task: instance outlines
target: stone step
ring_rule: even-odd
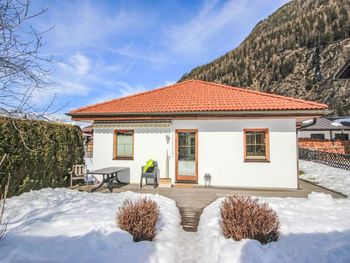
[[[181,218],[181,225],[185,231],[192,232],[197,232],[197,230],[201,213],[203,209],[196,209],[189,207],[178,207],[180,212]]]
[[[196,185],[197,184],[183,183],[176,183],[172,186],[175,188],[194,188]]]

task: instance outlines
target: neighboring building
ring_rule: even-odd
[[[317,118],[315,122],[311,125],[307,125],[304,129],[302,126],[299,130],[298,135],[299,138],[308,138],[326,140],[349,140],[350,136],[350,117],[342,116],[344,117],[333,117]]]
[[[204,175],[210,173],[213,186],[296,189],[298,185],[297,150],[296,123],[308,119],[324,115],[327,111],[327,105],[323,104],[207,82],[196,80],[189,80],[180,83],[130,96],[116,99],[73,110],[68,113],[75,120],[83,121],[92,120],[94,133],[93,161],[95,169],[112,166],[121,166],[130,167],[130,174],[125,174],[124,181],[138,183],[140,179],[141,167],[149,158],[158,161],[160,177],[169,177],[175,182],[183,182],[204,184]]]
[[[93,132],[92,125],[90,125],[83,128],[82,128],[84,143],[84,147],[85,157],[92,157],[93,153]]]

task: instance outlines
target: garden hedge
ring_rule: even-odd
[[[9,196],[17,195],[30,190],[35,190],[47,187],[63,187],[68,185],[69,179],[69,172],[73,164],[78,164],[83,163],[84,149],[81,129],[77,126],[65,124],[33,120],[25,120],[4,118],[0,118],[0,157],[7,153],[7,158],[0,168],[0,185],[4,185],[7,179],[7,175],[11,173]]]

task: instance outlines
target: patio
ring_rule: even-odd
[[[278,190],[266,189],[262,190],[252,189],[227,188],[211,187],[202,187],[190,185],[184,185],[180,184],[170,188],[158,188],[154,189],[152,185],[147,185],[141,189],[138,184],[129,184],[125,185],[119,184],[114,184],[113,191],[119,193],[129,191],[140,193],[158,194],[172,199],[176,201],[176,204],[181,214],[182,221],[181,224],[184,230],[194,232],[196,232],[200,216],[202,213],[203,209],[218,198],[233,195],[264,197],[294,197],[305,198],[312,192],[319,192],[329,194],[334,198],[344,198],[344,195],[316,185],[301,179],[299,179],[299,190]],[[92,186],[80,186],[78,191],[91,191]],[[98,191],[101,192],[109,193],[109,191],[105,185]]]

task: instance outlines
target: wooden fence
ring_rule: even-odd
[[[343,169],[348,170],[350,170],[350,154],[342,154],[323,152],[315,150],[311,150],[303,148],[299,148],[299,159],[316,162],[334,167]]]

